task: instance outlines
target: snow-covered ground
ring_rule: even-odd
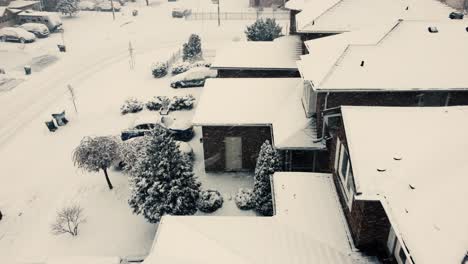
[[[9,73],[18,75],[25,80],[15,88],[0,93],[0,209],[4,216],[0,223],[0,263],[10,263],[14,261],[38,261],[48,256],[63,255],[88,255],[111,256],[145,255],[149,250],[157,227],[146,222],[142,217],[133,215],[127,203],[128,185],[126,175],[112,169],[109,173],[115,189],[109,192],[102,173],[89,173],[78,170],[74,167],[71,158],[72,150],[85,135],[118,135],[137,115],[120,116],[119,107],[127,97],[136,97],[145,101],[156,95],[180,95],[191,93],[198,99],[203,88],[171,89],[168,84],[169,78],[155,79],[151,76],[149,68],[152,62],[165,59],[182,45],[191,33],[199,33],[205,48],[215,49],[238,37],[242,38],[245,26],[253,21],[225,21],[219,29],[215,21],[186,21],[169,17],[174,3],[151,1],[151,7],[146,7],[142,2],[130,3],[113,22],[111,13],[83,12],[76,18],[64,18],[65,33],[64,38],[69,52],[59,54],[56,45],[62,41],[60,34],[24,46],[14,43],[0,43],[0,62]],[[248,175],[204,174],[202,148],[199,139],[201,133],[196,129],[196,136],[191,143],[195,151],[196,159],[195,171],[205,187],[219,190],[225,198],[224,206],[215,215],[255,215],[250,211],[241,211],[237,209],[232,198],[239,187],[248,187],[252,185],[252,177]],[[87,222],[82,225],[78,238],[72,238],[67,235],[57,236],[51,234],[49,226],[55,216],[56,210],[69,203],[78,203],[83,207]],[[56,56],[58,60],[29,76],[21,75],[22,65],[41,55]],[[51,134],[43,122],[51,119],[51,114],[65,109],[70,123]],[[127,48],[130,40],[136,52],[136,68],[130,71]],[[78,111],[76,115],[66,88],[69,83],[75,89]],[[177,118],[191,119],[193,111],[173,112]],[[187,5],[212,3],[187,0]],[[129,15],[134,8],[140,11],[136,18]],[[183,4],[185,0],[181,0],[175,4]]]

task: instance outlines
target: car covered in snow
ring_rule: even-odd
[[[62,22],[58,13],[54,12],[49,12],[29,10],[25,10],[17,15],[17,19],[20,24],[29,23],[39,23],[43,24],[47,26],[50,32],[53,32],[62,30]]]
[[[177,18],[182,18],[190,14],[191,14],[191,9],[183,8],[173,8],[172,11],[172,17]]]
[[[78,5],[79,9],[85,11],[92,11],[96,9],[96,3],[92,1],[80,1]]]
[[[217,77],[217,71],[206,67],[195,67],[191,69],[172,78],[170,85],[173,88],[196,87],[204,86],[205,81],[209,78],[213,78]]]
[[[0,40],[1,42],[8,41],[14,41],[24,43],[32,42],[35,41],[36,37],[35,35],[21,28],[16,27],[5,27],[0,29]]]
[[[99,11],[112,11],[112,3],[109,1],[103,1],[96,4],[96,10]],[[121,9],[121,4],[117,1],[113,1],[113,5],[114,11],[119,12]]]
[[[26,23],[19,26],[19,28],[21,28],[29,32],[34,34],[36,37],[41,38],[47,37],[50,33],[50,32],[47,26],[43,24],[39,23]]]
[[[121,132],[121,136],[122,142],[132,138],[144,136],[146,134],[150,133],[151,130],[158,126],[168,130],[175,140],[180,141],[188,141],[192,139],[194,135],[193,129],[193,125],[189,122],[180,121],[174,118],[167,116],[162,116],[158,114],[153,113],[149,115],[141,115],[135,120],[133,122],[129,129],[127,129]]]

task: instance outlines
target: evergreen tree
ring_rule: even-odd
[[[283,35],[281,33],[283,28],[277,24],[275,19],[267,18],[265,19],[259,19],[253,24],[247,27],[245,31],[246,36],[249,41],[271,41]]]
[[[270,144],[268,140],[261,146],[259,155],[257,161],[255,171],[254,182],[253,197],[254,209],[259,213],[266,216],[272,216],[273,214],[272,196],[271,189],[270,176],[276,171],[280,170],[280,163],[279,156],[277,152]]]
[[[167,130],[157,126],[148,136],[147,145],[139,154],[130,174],[131,195],[129,200],[129,204],[134,213],[143,215],[149,222],[154,223],[158,222],[164,214],[175,215],[193,215],[197,210],[197,201],[199,197],[200,188],[200,184],[195,177],[191,167],[182,156],[174,140]]]
[[[56,8],[56,10],[66,15],[68,14],[70,16],[74,15],[79,12],[79,0],[58,0]]]
[[[107,169],[115,162],[120,158],[120,152],[119,145],[115,139],[111,137],[84,137],[81,141],[79,146],[74,150],[73,155],[73,160],[75,165],[87,171],[96,172],[100,170],[104,171],[105,176],[109,189],[114,189],[110,181],[108,176]]]
[[[194,61],[202,59],[202,53],[201,40],[199,36],[193,33],[190,37],[188,42],[183,44],[183,61]]]

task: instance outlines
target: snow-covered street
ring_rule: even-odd
[[[153,62],[166,59],[181,47],[191,33],[198,33],[202,40],[203,48],[213,50],[237,38],[243,38],[243,30],[250,21],[223,21],[222,27],[218,27],[216,21],[188,21],[172,18],[170,12],[174,5],[184,5],[184,0],[174,3],[150,1],[150,7],[146,7],[143,2],[129,3],[113,22],[111,13],[82,12],[73,18],[63,18],[65,31],[64,36],[67,52],[59,53],[56,45],[63,42],[59,32],[31,44],[0,43],[0,61],[8,73],[26,80],[10,91],[0,92],[0,207],[4,216],[0,224],[0,263],[12,263],[9,261],[32,262],[41,260],[48,256],[67,255],[130,256],[148,254],[157,226],[149,223],[142,217],[132,214],[127,202],[129,193],[127,175],[113,169],[108,172],[115,187],[113,191],[108,190],[102,173],[89,173],[77,169],[72,162],[72,151],[84,136],[119,135],[138,114],[121,115],[119,109],[125,98],[136,97],[144,102],[157,95],[180,95],[191,94],[198,99],[202,88],[175,89],[169,88],[169,77],[154,80],[149,68]],[[215,215],[255,215],[250,211],[241,211],[236,207],[232,198],[239,187],[250,187],[253,181],[249,175],[204,175],[200,130],[196,130],[194,139],[190,142],[195,152],[195,172],[205,187],[218,189],[225,198],[225,204]],[[51,235],[50,224],[59,208],[69,203],[79,203],[84,210],[86,221],[80,229],[80,234],[77,238]],[[50,56],[58,59],[40,71],[35,71],[29,76],[24,76],[22,67],[38,56]],[[50,114],[65,110],[70,123],[52,134],[43,123],[51,119]],[[129,66],[129,40],[136,51],[136,67],[132,71]],[[78,114],[76,114],[66,86],[71,85],[76,92]],[[194,111],[173,112],[179,119],[190,119]],[[186,4],[193,7],[205,5],[212,5],[211,1],[201,2],[188,0]],[[137,17],[130,16],[133,9],[140,10]]]

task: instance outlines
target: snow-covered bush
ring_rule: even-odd
[[[201,185],[192,171],[192,168],[183,157],[170,133],[164,128],[158,126],[148,134],[148,142],[144,149],[138,153],[136,160],[130,172],[130,188],[131,192],[129,200],[129,204],[135,214],[141,214],[151,223],[155,223],[159,221],[164,214],[177,215],[193,215],[197,210],[197,203]]]
[[[56,9],[57,11],[62,13],[62,14],[71,16],[74,15],[79,12],[79,0],[58,0],[56,7]]]
[[[146,103],[146,108],[149,110],[154,111],[158,111],[162,108],[166,107],[171,104],[170,103],[171,100],[168,97],[164,96],[156,96],[154,97]]]
[[[201,60],[203,61],[197,61],[191,64],[191,67],[210,67],[212,63],[210,62],[205,61]]]
[[[238,192],[235,197],[235,202],[238,208],[244,210],[249,210],[253,208],[254,207],[253,198],[252,200],[253,193],[253,189],[241,188],[238,190]]]
[[[201,38],[196,34],[192,34],[189,38],[188,42],[183,44],[183,61],[194,61],[202,59],[202,53]]]
[[[143,106],[144,106],[142,102],[135,98],[130,98],[126,100],[125,100],[124,104],[121,106],[120,111],[121,109],[121,114],[124,115],[130,113],[136,113],[141,111],[142,109],[143,111]]]
[[[219,192],[215,190],[205,190],[200,192],[200,196],[197,204],[200,211],[207,213],[211,213],[222,207],[223,203],[223,198]]]
[[[255,211],[265,216],[273,216],[273,209],[271,187],[270,178],[272,174],[280,169],[280,161],[279,156],[277,152],[271,145],[268,140],[262,145],[258,156],[255,170],[254,181],[253,197],[254,207]]]
[[[188,110],[192,109],[195,101],[195,99],[190,93],[189,95],[179,96],[174,96],[171,101],[169,107],[170,110]]]
[[[103,170],[109,189],[114,189],[110,181],[108,176],[107,169],[113,164],[120,159],[120,146],[118,142],[113,137],[105,136],[99,137],[84,137],[74,151],[72,157],[74,165],[89,172],[98,172],[99,170]]]
[[[80,224],[85,222],[85,219],[82,213],[83,209],[78,205],[70,205],[72,206],[67,206],[58,211],[56,217],[55,221],[50,226],[51,230],[54,235],[66,234],[67,233],[73,236],[78,236],[78,229]]]
[[[193,66],[190,63],[186,62],[179,62],[181,63],[177,63],[172,66],[171,71],[172,75],[176,75],[187,71]]]
[[[265,19],[259,19],[251,25],[246,28],[245,32],[246,36],[249,41],[271,41],[281,36],[282,27],[277,24],[275,19],[267,18]]]
[[[156,78],[160,78],[166,76],[168,72],[168,66],[166,62],[155,62],[157,63],[153,63],[152,68],[151,66],[152,75]]]
[[[147,146],[149,141],[147,135],[142,137],[138,137],[134,138],[124,141],[120,144],[120,159],[119,164],[125,172],[129,172],[132,170],[134,163],[135,163],[139,153],[143,151],[146,146]]]

